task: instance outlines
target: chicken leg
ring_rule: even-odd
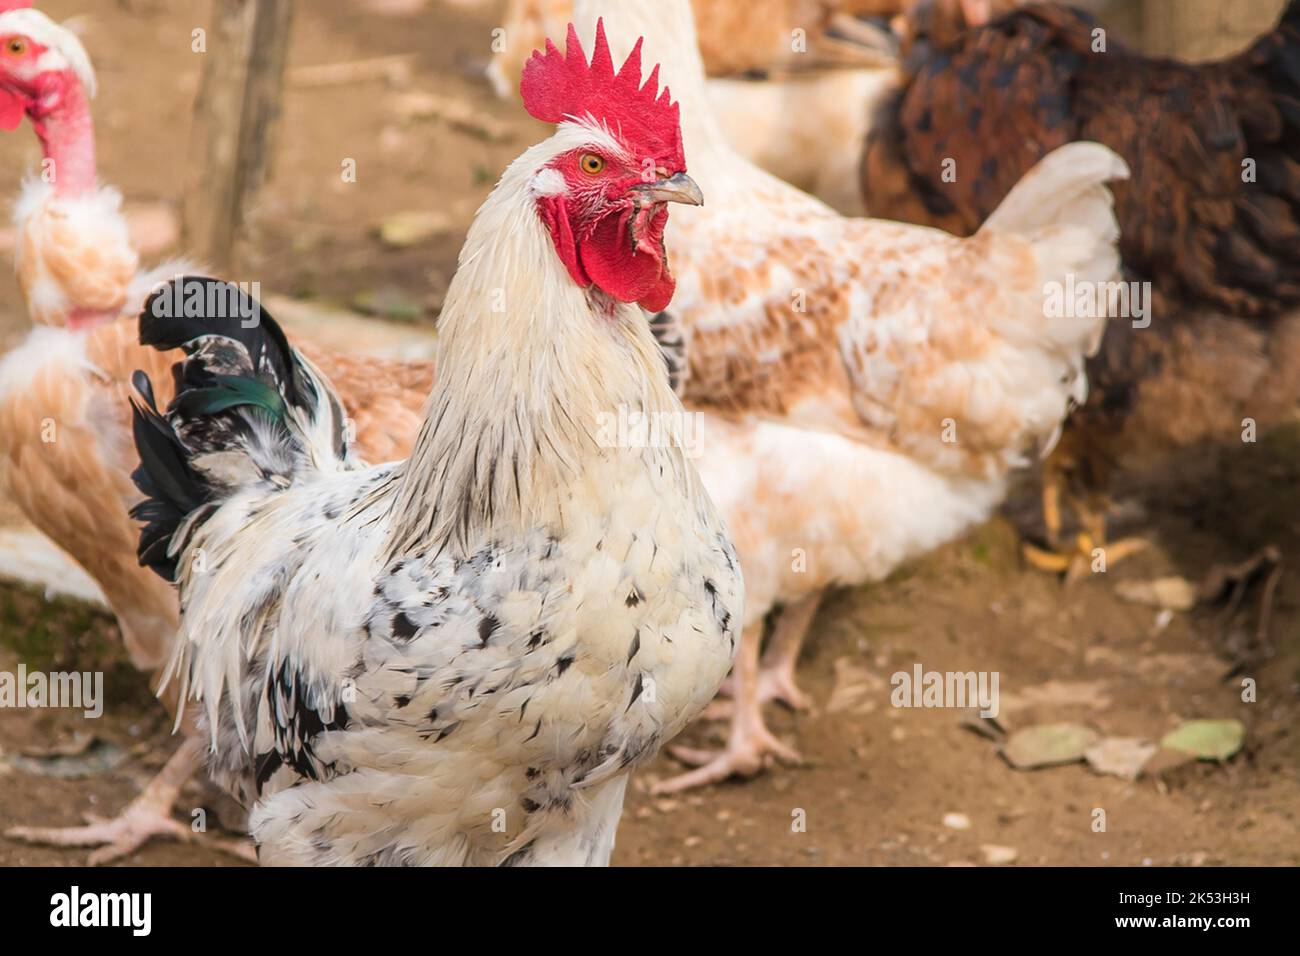
[[[745,629],[733,671],[735,697],[732,703],[730,730],[726,747],[720,752],[688,747],[670,747],[670,753],[680,761],[697,768],[652,786],[652,793],[657,795],[674,793],[700,786],[723,781],[733,776],[748,778],[759,774],[768,756],[790,763],[800,763],[801,758],[797,751],[780,741],[765,725],[760,697],[759,657],[763,630],[761,621]],[[775,642],[789,609],[783,610],[776,623]],[[782,659],[788,656],[789,638],[784,638]],[[793,656],[797,657],[798,645],[796,641]]]
[[[86,825],[77,827],[15,827],[6,831],[5,836],[35,844],[69,847],[99,847],[89,855],[88,863],[93,866],[104,864],[132,854],[152,837],[163,837],[185,842],[200,842],[249,862],[256,862],[255,852],[247,841],[204,836],[170,815],[183,787],[202,763],[203,741],[196,732],[190,731],[183,737],[181,745],[139,795],[116,817],[108,819],[86,814]]]
[[[1047,573],[1065,575],[1067,583],[1073,583],[1093,571],[1094,552],[1100,549],[1107,570],[1128,557],[1145,549],[1150,543],[1141,537],[1128,537],[1112,542],[1107,541],[1106,518],[1110,506],[1109,496],[1104,492],[1078,494],[1070,489],[1068,471],[1060,465],[1059,456],[1054,455],[1044,470],[1042,490],[1042,510],[1046,531],[1047,549],[1040,548],[1026,541],[1022,543],[1022,553],[1028,565]],[[1072,546],[1062,546],[1062,499],[1078,516],[1081,529]]]
[[[775,701],[797,711],[809,710],[810,699],[797,687],[796,666],[801,649],[825,591],[819,591],[783,608],[777,617],[771,638],[760,662],[759,683],[759,704]]]
[[[798,687],[796,677],[796,665],[804,641],[820,604],[824,591],[819,592],[785,607],[779,613],[771,636],[761,658],[758,679],[758,698],[761,706],[776,701],[798,712],[810,709],[810,700]],[[707,719],[730,719],[734,711],[734,700],[719,700],[712,703],[703,716]],[[724,685],[719,693],[735,698],[734,674]]]
[[[1110,541],[1106,527],[1108,501],[1104,498],[1099,502],[1087,502],[1071,496],[1068,503],[1078,516],[1082,530],[1075,536],[1073,547],[1057,545],[1060,539],[1060,492],[1044,480],[1044,512],[1050,549],[1042,549],[1026,541],[1022,545],[1022,552],[1027,563],[1038,570],[1053,574],[1064,574],[1067,583],[1073,583],[1096,570],[1094,566],[1099,553],[1104,564],[1100,570],[1108,570],[1129,557],[1146,549],[1151,543],[1143,537],[1132,536]]]

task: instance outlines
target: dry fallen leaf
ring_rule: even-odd
[[[1076,762],[1084,759],[1085,752],[1100,739],[1097,733],[1081,725],[1070,723],[1055,723],[1035,726],[1016,731],[1008,739],[1002,750],[1005,757],[1016,769],[1033,769]]]
[[[1147,762],[1160,750],[1154,743],[1137,738],[1107,737],[1085,751],[1085,758],[1091,769],[1098,773],[1109,775],[1132,781],[1138,778]]]
[[[1186,722],[1163,738],[1160,746],[1172,750],[1190,754],[1201,760],[1225,760],[1237,753],[1244,743],[1245,729],[1241,721],[1233,719],[1217,720],[1195,720]]]
[[[1148,760],[1144,766],[1143,771],[1148,778],[1159,778],[1179,768],[1187,766],[1196,762],[1196,757],[1192,754],[1182,751],[1163,748],[1158,749],[1157,753]]]

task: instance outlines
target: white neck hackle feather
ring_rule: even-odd
[[[463,552],[485,537],[521,532],[558,521],[565,493],[595,461],[637,452],[601,447],[597,432],[601,416],[625,407],[651,415],[681,410],[668,382],[665,366],[641,308],[577,286],[560,260],[536,207],[538,191],[554,190],[554,177],[538,174],[557,156],[594,144],[609,149],[608,133],[585,124],[566,123],[548,140],[533,147],[513,162],[479,211],[467,237],[439,324],[438,377],[428,402],[427,417],[408,462],[396,473],[388,554],[426,547]],[[668,464],[689,485],[696,480],[679,447],[662,450]]]

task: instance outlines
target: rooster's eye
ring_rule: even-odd
[[[5,45],[4,49],[7,54],[14,56],[21,56],[27,52],[27,44],[25,40],[21,38],[11,38]]]
[[[596,175],[602,172],[605,167],[605,160],[601,157],[595,154],[585,154],[580,161],[580,165],[583,171],[590,175]]]

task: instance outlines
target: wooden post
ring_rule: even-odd
[[[292,0],[213,0],[213,17],[205,40],[206,48],[191,137],[190,178],[183,206],[183,234],[187,253],[220,274],[228,275],[238,268],[244,256],[254,221],[253,204],[271,166],[273,132],[280,115],[284,73],[292,15]]]

